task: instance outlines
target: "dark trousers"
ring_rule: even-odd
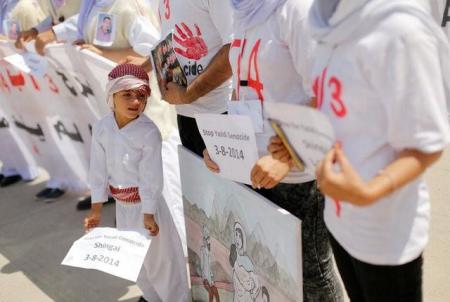
[[[341,245],[330,235],[330,240],[335,258],[336,262],[338,268],[351,302],[422,302],[422,270],[423,260],[422,256],[404,265],[395,266],[373,265],[359,261],[347,253]]]
[[[177,115],[177,120],[180,137],[183,146],[203,158],[203,151],[206,147],[198,129],[195,118],[192,118],[180,115]]]
[[[344,301],[342,288],[338,278],[337,273],[334,268],[331,248],[328,237],[328,232],[325,225],[323,217],[324,205],[324,196],[318,191],[315,180],[307,183],[297,184],[279,184],[272,189],[268,190],[264,189],[256,191],[282,208],[288,211],[295,216],[302,220],[302,243],[303,265],[303,302],[339,302]]]

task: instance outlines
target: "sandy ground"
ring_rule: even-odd
[[[7,188],[0,188],[0,302],[21,302],[25,301],[42,302],[54,301],[61,302],[102,302],[119,301],[130,302],[137,301],[140,293],[137,287],[131,283],[99,272],[71,268],[59,265],[71,245],[71,243],[83,235],[82,222],[86,212],[77,212],[75,208],[78,196],[68,194],[56,202],[47,203],[34,200],[34,195],[44,187],[47,178],[45,174],[31,183],[20,183]],[[450,302],[450,286],[448,286],[450,265],[450,196],[450,152],[447,153],[440,162],[428,172],[427,177],[432,197],[432,217],[431,240],[425,255],[424,302]],[[114,206],[105,206],[103,225],[113,226]]]

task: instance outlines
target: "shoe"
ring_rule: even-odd
[[[142,295],[139,300],[136,302],[148,302]]]
[[[3,178],[0,182],[0,187],[6,187],[10,185],[14,184],[22,180],[22,177],[19,175],[10,175],[12,176],[3,177]]]
[[[65,191],[62,190],[58,188],[54,188],[56,189],[52,189],[44,198],[45,198],[45,201],[52,201],[59,198],[60,197],[65,194]]]
[[[91,196],[89,196],[84,198],[78,202],[76,207],[78,211],[86,210],[90,209],[92,201]],[[104,205],[108,204],[115,203],[115,199],[113,197],[109,197],[107,202],[104,203]]]
[[[89,210],[91,207],[91,196],[87,196],[79,201],[76,206],[77,210],[81,211],[84,210]]]
[[[105,203],[103,204],[111,204],[115,203],[115,199],[112,197],[108,197],[108,201]]]
[[[35,198],[38,199],[42,199],[46,197],[53,189],[51,188],[46,188],[42,190],[35,195]]]

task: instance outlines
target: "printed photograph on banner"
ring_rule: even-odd
[[[99,13],[97,17],[97,24],[96,31],[93,43],[100,46],[111,46],[115,39],[116,28],[117,24],[116,23],[116,16],[111,14],[103,13]]]
[[[53,6],[58,9],[64,6],[65,6],[66,2],[65,0],[52,0]]]
[[[293,159],[298,169],[315,176],[316,167],[332,147],[335,142],[335,136],[333,128],[327,117],[319,111],[311,107],[284,103],[265,102],[264,106],[265,114],[275,132],[280,138]]]
[[[182,147],[180,147],[181,176],[188,249],[188,258],[193,301],[211,301],[232,302],[266,301],[289,302],[302,302],[302,261],[301,238],[301,221],[243,185],[212,175],[200,159]]]
[[[167,37],[162,40],[152,51],[152,59],[156,73],[158,81],[158,83],[167,82],[165,83],[173,82],[179,84],[180,86],[187,87],[187,79],[180,64],[176,54],[173,47],[173,35],[171,32]]]
[[[10,19],[4,21],[4,28],[6,33],[7,31],[7,35],[10,40],[16,40],[21,29],[20,30],[20,25],[17,21]]]

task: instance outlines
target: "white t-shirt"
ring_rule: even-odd
[[[162,157],[161,153],[162,141],[158,128],[149,118],[142,114],[135,120],[131,122],[121,129],[119,129],[112,112],[94,124],[91,148],[91,158],[89,176],[89,181],[93,203],[105,202],[108,198],[109,185],[118,188],[138,187],[141,200],[143,213],[155,214],[158,203],[162,201],[163,179]]]
[[[260,100],[264,106],[264,102],[278,102],[307,105],[312,95],[309,77],[313,44],[307,29],[307,17],[312,1],[302,1],[288,0],[282,5],[269,17],[267,21],[244,32],[240,31],[238,27],[234,29],[234,39],[230,52],[230,61],[233,72],[233,87],[236,91],[236,96],[240,101],[251,100]],[[268,155],[267,149],[270,137],[275,135],[267,119],[264,123],[264,132],[256,134],[259,156]],[[298,171],[293,171],[281,182],[290,183],[300,183],[314,180],[314,176],[305,174]]]
[[[161,27],[162,37],[165,38],[171,31],[183,41],[184,46],[174,41],[174,47],[179,48],[183,54],[177,53],[178,60],[186,75],[189,85],[200,73],[206,69],[209,63],[221,48],[225,45],[230,43],[232,38],[232,14],[229,1],[187,0],[160,0],[159,5],[159,13],[161,21]],[[177,113],[184,116],[194,117],[196,113],[222,113],[227,110],[226,101],[230,99],[232,91],[230,79],[214,90],[190,104],[186,105],[176,105]],[[188,47],[189,40],[193,40],[190,36],[196,39],[202,39],[207,48],[195,53],[201,53],[201,56],[192,55],[194,48]]]
[[[352,165],[365,181],[369,181],[394,160],[402,150],[412,149],[427,153],[443,150],[450,140],[446,109],[446,97],[440,58],[445,57],[450,60],[449,54],[442,54],[438,40],[423,23],[416,18],[404,13],[398,14],[393,13],[375,25],[365,27],[371,29],[336,45],[319,44],[316,53],[316,59],[313,69],[314,86],[320,108],[330,119],[335,129],[337,140],[342,142],[344,152]],[[334,201],[327,197],[325,212],[325,222],[331,233],[350,255],[362,261],[377,265],[399,265],[412,261],[422,253],[428,241],[430,207],[429,194],[422,176],[393,193],[364,208],[341,202],[341,211],[338,217]]]

